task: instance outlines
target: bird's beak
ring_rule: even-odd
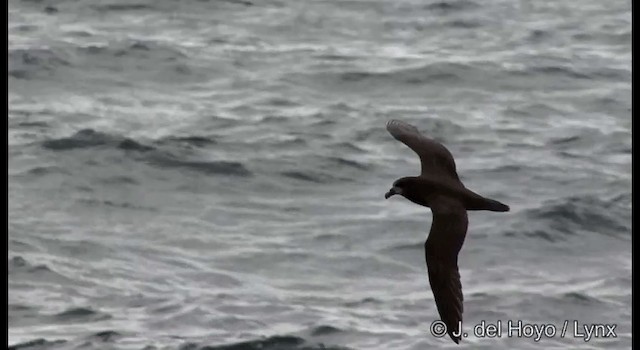
[[[401,194],[401,189],[397,187],[392,187],[385,195],[385,199],[387,199],[396,194]]]

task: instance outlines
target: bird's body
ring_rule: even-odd
[[[432,226],[425,244],[425,253],[429,280],[441,319],[446,325],[449,336],[457,344],[460,340],[460,331],[459,326],[462,322],[463,298],[457,262],[458,254],[463,244],[466,235],[468,223],[467,210],[509,211],[509,206],[477,194],[466,188],[459,178],[453,157],[449,151],[441,144],[424,136],[413,126],[397,120],[393,120],[387,123],[387,129],[393,137],[406,145],[419,155],[421,162],[421,175],[412,177],[406,177],[396,180],[390,190],[385,195],[386,199],[398,193],[414,203],[430,208],[433,214]]]

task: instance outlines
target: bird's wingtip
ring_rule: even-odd
[[[398,123],[399,122],[395,119],[391,119],[386,122],[386,128],[388,129],[392,127],[393,127],[393,125]]]

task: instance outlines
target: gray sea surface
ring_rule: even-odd
[[[228,349],[540,349],[630,349],[631,341],[631,1],[381,0],[91,0],[8,0],[8,176],[8,327],[9,349]],[[387,133],[384,123],[391,119],[403,119],[444,144],[453,152],[461,179],[470,189],[510,205],[509,213],[469,212],[469,233],[458,259],[464,295],[464,337],[460,345],[429,333],[438,316],[426,272],[423,245],[431,223],[431,211],[398,197],[383,200],[394,179],[419,173],[418,156]],[[615,325],[615,337],[603,331],[587,339],[584,326]],[[502,335],[491,337],[476,330],[501,321]],[[555,334],[539,337],[526,330],[535,325]],[[507,322],[523,322],[522,333],[507,330]]]

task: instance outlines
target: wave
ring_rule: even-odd
[[[446,25],[453,28],[458,28],[467,29],[478,28],[482,26],[482,23],[476,20],[454,20],[447,22]]]
[[[341,329],[332,326],[326,325],[323,325],[313,328],[310,335],[314,336],[322,336],[331,334],[335,334],[343,332]]]
[[[293,171],[286,171],[281,173],[282,176],[294,179],[308,182],[319,183],[325,183],[326,181],[327,180],[323,179],[322,175],[309,172]]]
[[[211,137],[199,136],[168,136],[158,141],[159,144],[176,144],[185,145],[191,147],[203,147],[217,144],[217,141]]]
[[[616,206],[618,200],[606,201],[594,196],[582,196],[580,197],[571,197],[549,203],[543,207],[535,210],[530,213],[530,217],[534,219],[546,220],[555,224],[561,230],[566,230],[568,226],[578,226],[583,229],[598,231],[599,228],[604,232],[609,231],[630,230],[630,228],[619,222],[610,215],[606,215],[608,211]]]
[[[20,304],[16,304],[8,303],[8,319],[10,324],[15,325],[26,320],[35,318],[39,316],[39,312],[38,308],[26,305]]]
[[[349,307],[359,307],[363,305],[373,304],[375,305],[382,304],[382,301],[378,299],[370,297],[367,297],[357,301],[347,302],[343,304],[344,306]]]
[[[30,48],[26,49],[10,49],[8,55],[8,75],[13,78],[20,79],[28,79],[46,77],[53,75],[59,67],[67,67],[71,65],[71,61],[64,53],[57,50],[45,48]]]
[[[43,349],[52,348],[58,346],[67,342],[68,341],[62,340],[57,340],[49,341],[43,338],[39,338],[33,340],[8,346],[8,350],[16,350],[39,349]]]
[[[371,169],[374,166],[370,163],[339,156],[308,156],[304,158],[305,163],[298,163],[295,169],[288,169],[279,173],[282,176],[297,180],[322,184],[340,182],[349,182],[358,181],[360,174]]]
[[[47,122],[41,121],[29,121],[31,122],[23,121],[25,122],[20,122],[15,125],[15,126],[19,127],[28,128],[37,128],[39,129],[44,128],[48,128],[49,124]]]
[[[133,81],[149,81],[160,82],[164,84],[180,84],[197,80],[206,79],[207,74],[216,71],[212,69],[207,69],[203,66],[199,66],[195,60],[176,46],[163,43],[159,41],[134,39],[95,45],[74,47],[73,52],[76,57],[75,66],[78,70],[86,71],[90,70],[97,74],[101,74],[109,78],[118,77],[127,77],[121,84],[129,84]]]
[[[604,79],[614,81],[629,81],[631,74],[628,70],[604,67],[596,68],[586,67],[582,68],[568,65],[535,65],[527,67],[523,69],[513,70],[508,71],[511,75],[520,77],[525,76],[530,76],[543,77],[548,76],[556,79],[559,77],[564,77],[579,80],[590,80],[595,79],[600,80]]]
[[[600,299],[586,295],[586,294],[578,292],[570,292],[562,295],[561,299],[563,299],[569,302],[582,304],[586,305],[603,303]]]
[[[8,275],[11,275],[13,279],[20,279],[37,281],[39,283],[49,282],[68,285],[77,282],[72,279],[56,271],[46,264],[33,264],[21,256],[17,255],[8,260]]]
[[[593,81],[608,81],[612,82],[629,81],[631,75],[629,70],[610,67],[600,67],[578,66],[569,62],[534,56],[514,57],[528,63],[523,66],[506,67],[502,62],[483,60],[464,62],[437,61],[418,66],[396,68],[376,71],[367,69],[339,71],[329,71],[305,73],[297,72],[286,78],[296,84],[330,91],[347,92],[357,89],[366,92],[389,92],[394,91],[411,94],[417,93],[435,84],[443,86],[463,86],[467,89],[479,89],[483,91],[488,88],[512,90],[512,89],[559,90],[573,89]],[[449,26],[468,28],[474,28],[481,24],[471,21],[454,20],[448,23]]]
[[[376,88],[387,89],[391,86],[404,86],[414,88],[420,87],[426,84],[447,84],[458,85],[463,83],[468,87],[481,87],[486,88],[487,81],[494,81],[499,82],[501,88],[509,89],[516,88],[531,88],[532,84],[541,88],[545,88],[550,80],[557,84],[560,77],[568,78],[562,83],[568,87],[587,80],[629,81],[630,74],[629,70],[604,67],[578,67],[556,63],[551,63],[544,65],[531,65],[520,68],[514,68],[506,69],[495,62],[483,61],[464,63],[449,62],[443,61],[416,67],[401,68],[387,71],[365,71],[323,72],[303,75],[302,84],[320,84],[332,86],[346,86],[357,85],[371,89]],[[450,26],[469,28],[477,27],[479,23],[464,21],[454,21],[449,23]]]
[[[183,344],[179,349],[182,350],[313,350],[317,349],[330,350],[349,350],[349,348],[338,346],[327,345],[320,343],[312,343],[300,337],[292,336],[273,336],[264,339],[254,340],[224,345],[213,346],[209,345],[203,345],[192,343]]]
[[[8,350],[33,350],[56,349],[60,349],[63,344],[67,349],[67,347],[76,349],[81,348],[92,348],[97,345],[97,349],[100,346],[94,343],[96,342],[105,343],[113,343],[118,339],[122,337],[121,333],[111,330],[106,330],[95,333],[76,341],[71,341],[62,339],[52,340],[47,340],[43,338],[39,338],[32,340],[8,346]]]
[[[184,59],[188,58],[186,54],[174,47],[166,45],[150,40],[128,40],[126,41],[114,42],[104,45],[94,45],[76,48],[78,53],[84,54],[90,57],[100,57],[113,59],[124,58],[130,58],[147,59],[157,61],[175,62]]]
[[[220,345],[212,345],[193,342],[187,342],[182,344],[177,348],[180,350],[317,350],[350,350],[350,348],[336,345],[329,345],[308,340],[301,337],[289,335],[278,335],[265,338]],[[76,341],[62,340],[50,341],[43,338],[40,338],[8,346],[8,350],[28,350],[58,348],[63,344],[75,345],[76,342],[85,346],[88,345],[97,346],[92,342],[109,343],[117,345],[117,341],[123,337],[119,332],[108,330],[89,335],[89,336]],[[320,326],[312,330],[311,336],[323,336],[336,333],[341,331],[335,327],[329,326]]]
[[[189,159],[190,154],[183,154],[195,147],[203,147],[209,145],[216,145],[215,141],[209,138],[196,136],[178,137],[166,137],[154,142],[150,142],[153,146],[123,136],[104,133],[89,129],[82,129],[72,136],[42,141],[41,146],[46,149],[53,151],[67,151],[97,148],[125,151],[133,159],[155,166],[163,168],[181,168],[208,174],[217,174],[239,176],[252,176],[251,172],[240,162],[220,160],[216,161],[205,161],[193,159]]]
[[[90,322],[106,320],[112,318],[111,315],[96,311],[90,308],[77,307],[75,308],[68,309],[57,314],[53,315],[53,322]]]
[[[23,272],[37,274],[56,274],[50,267],[45,264],[33,265],[21,256],[15,256],[8,260],[8,274]]]
[[[68,175],[69,173],[67,170],[61,167],[55,166],[36,166],[28,170],[24,173],[27,175],[38,176],[44,176],[52,174],[64,174]]]
[[[344,166],[352,168],[359,170],[368,170],[372,167],[370,165],[366,164],[353,160],[348,159],[341,157],[328,157],[327,160],[334,164],[337,167],[344,167]]]
[[[157,147],[146,145],[132,139],[117,135],[100,132],[90,129],[82,129],[71,136],[48,140],[42,142],[42,147],[51,150],[69,150],[79,148],[90,148],[98,146],[110,146],[126,150],[141,151],[147,151],[156,150]],[[175,147],[203,147],[218,144],[213,138],[202,136],[167,136],[151,142],[156,145]]]
[[[241,162],[227,161],[195,161],[176,159],[172,157],[162,156],[153,159],[153,163],[160,167],[177,168],[182,168],[199,172],[206,174],[215,174],[239,176],[243,177],[253,175]]]
[[[139,181],[132,177],[128,176],[113,176],[106,178],[98,180],[102,183],[107,184],[131,185],[135,185],[139,184]]]
[[[68,43],[48,48],[29,48],[9,49],[8,60],[8,73],[11,78],[26,80],[50,78],[54,77],[59,81],[82,81],[87,79],[86,72],[92,72],[91,77],[105,77],[109,79],[119,79],[125,76],[127,81],[121,83],[126,84],[132,81],[145,80],[160,81],[167,84],[178,84],[182,82],[202,79],[213,70],[197,65],[194,60],[177,47],[152,40],[141,40],[130,39],[100,44],[81,46]],[[58,74],[65,67],[65,74]],[[83,36],[91,36],[91,33],[84,33]]]
[[[138,11],[151,10],[153,7],[148,4],[138,3],[140,4],[132,3],[127,3],[117,4],[107,4],[93,5],[93,8],[99,11],[104,12],[119,12],[128,11],[126,12],[134,11]]]
[[[540,116],[549,115],[551,116],[556,115],[560,115],[564,113],[562,110],[555,108],[551,105],[539,102],[535,102],[531,103],[527,102],[525,103],[517,104],[508,106],[504,109],[504,113],[508,116],[519,117],[530,117],[539,118]]]
[[[151,207],[147,207],[135,205],[127,202],[116,202],[108,200],[81,199],[79,199],[78,202],[88,206],[103,206],[116,208],[120,208],[132,210],[155,211],[156,209]]]
[[[73,136],[43,141],[41,146],[46,149],[59,151],[75,149],[81,149],[102,146],[111,146],[125,150],[138,151],[147,151],[152,150],[155,148],[143,145],[131,139],[110,135],[105,133],[97,132],[91,129],[84,129],[77,132]]]
[[[568,197],[543,203],[539,208],[529,210],[526,214],[530,225],[522,231],[524,235],[552,242],[564,240],[569,236],[587,233],[594,233],[621,238],[631,237],[631,219],[630,194],[621,194],[609,199],[603,199],[592,195]],[[513,231],[508,231],[507,236],[514,236],[520,234]]]
[[[306,84],[321,84],[328,88],[335,86],[349,87],[355,85],[369,89],[379,88],[388,90],[390,86],[405,86],[413,89],[432,84],[447,84],[458,85],[463,83],[468,87],[481,87],[486,88],[487,81],[494,81],[499,82],[499,87],[507,89],[516,88],[530,88],[534,85],[544,89],[549,80],[557,84],[560,78],[568,78],[562,83],[568,87],[587,80],[629,81],[631,73],[627,70],[608,67],[580,67],[567,63],[551,62],[543,64],[530,64],[523,67],[507,68],[496,62],[486,61],[464,62],[455,62],[439,61],[416,67],[398,68],[384,71],[354,70],[338,72],[318,72],[306,74],[298,73],[297,77],[302,79],[297,83]],[[449,22],[449,26],[468,28],[474,28],[481,24],[471,21],[463,21],[457,20]],[[530,60],[537,57],[525,57]]]
[[[632,41],[632,30],[622,30],[618,32],[602,31],[590,33],[588,32],[582,32],[574,34],[570,37],[577,41],[590,42],[594,42],[598,43],[605,42],[621,45],[630,45]]]
[[[443,62],[436,62],[422,67],[401,69],[387,72],[346,72],[339,75],[340,79],[344,81],[354,81],[375,82],[381,80],[391,80],[402,83],[413,84],[421,84],[429,82],[440,82],[460,80],[462,76],[475,69],[474,67],[466,64]]]
[[[356,172],[361,172],[370,168],[369,166],[358,162],[338,157],[330,157],[326,158],[322,158],[321,163],[312,169],[294,170],[289,170],[278,173],[284,177],[296,180],[320,184],[325,184],[339,182],[348,182],[357,181]],[[352,174],[348,172],[352,170]]]
[[[103,342],[112,342],[113,340],[122,336],[119,332],[114,331],[110,330],[106,330],[108,331],[103,331],[96,333],[91,336],[92,338],[96,338]]]
[[[417,67],[401,68],[384,71],[372,71],[356,70],[337,72],[296,73],[289,78],[295,80],[295,84],[312,85],[320,84],[322,89],[349,88],[354,85],[368,89],[382,89],[386,90],[393,86],[405,86],[414,88],[418,85],[441,83],[439,84],[456,83],[467,80],[471,76],[476,76],[481,74],[483,68],[478,65],[469,65],[461,63],[439,62],[435,62],[430,64]]]
[[[444,12],[445,14],[462,11],[466,10],[479,8],[480,6],[478,3],[470,1],[464,0],[456,0],[452,1],[439,1],[426,5],[425,8],[432,11]]]

